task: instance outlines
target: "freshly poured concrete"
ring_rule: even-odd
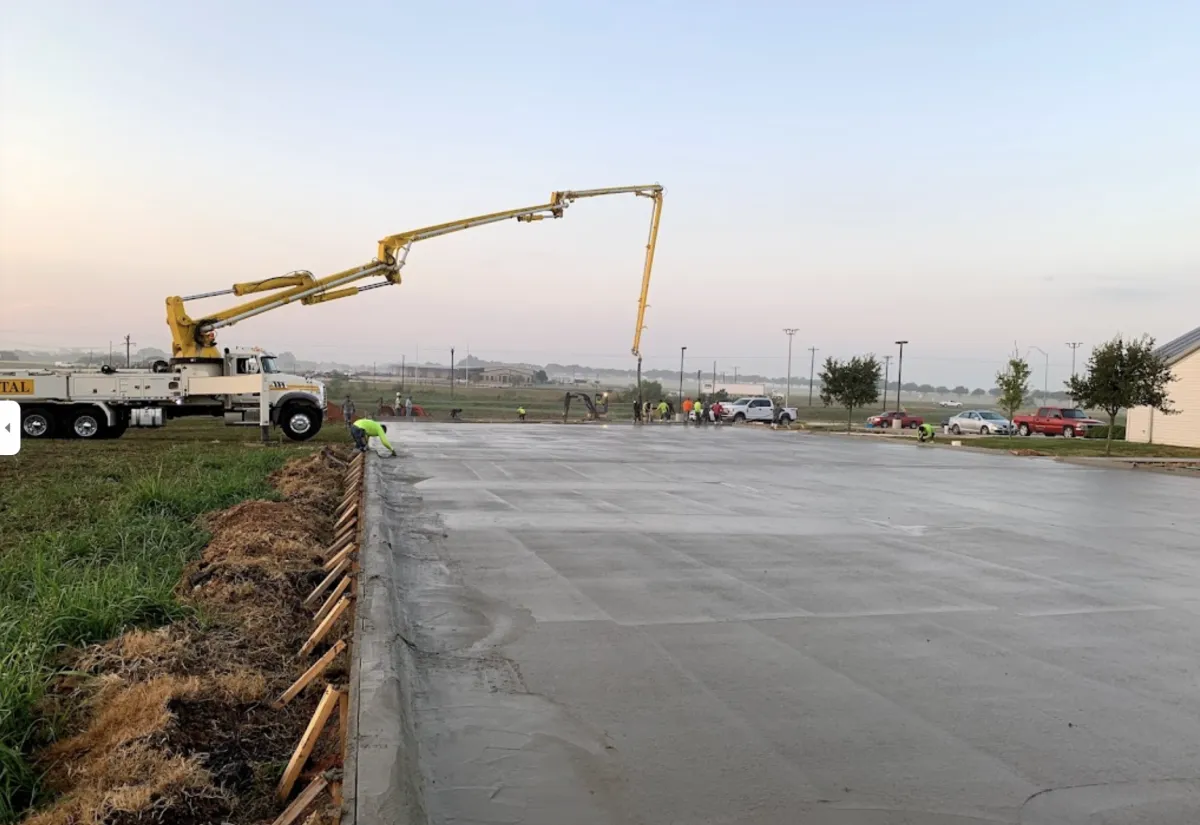
[[[376,807],[398,811],[386,779],[416,755],[424,790],[402,789],[408,816],[436,823],[720,825],[966,825],[970,823],[1165,825],[1200,822],[1200,489],[1197,480],[898,444],[733,428],[523,425],[397,426],[391,428],[401,458],[372,460],[365,572],[376,566],[375,601],[400,617],[366,629],[377,644],[360,674],[401,672],[403,702],[360,695],[359,776],[373,775]],[[377,659],[391,638],[402,664]]]

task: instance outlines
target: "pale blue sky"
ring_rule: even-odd
[[[539,201],[552,190],[661,181],[668,194],[643,349],[651,366],[675,364],[682,344],[703,368],[783,371],[786,326],[800,327],[795,346],[837,355],[891,352],[893,339],[909,338],[905,373],[918,381],[985,384],[1016,341],[1052,352],[1052,381],[1068,370],[1067,339],[1094,343],[1119,331],[1171,337],[1200,323],[1200,3],[1154,2],[509,3],[4,2],[0,39],[0,344],[102,346],[129,331],[143,345],[167,346],[161,299],[302,268],[323,274],[367,261],[384,233]],[[498,358],[627,364],[649,204],[623,198],[577,204],[562,222],[490,227],[415,247],[402,286],[323,306],[284,309],[225,331],[221,341],[382,363],[455,346]]]

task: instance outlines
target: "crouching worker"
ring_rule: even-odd
[[[392,456],[396,455],[395,451],[386,436],[386,426],[370,419],[363,418],[353,422],[350,429],[357,450],[364,453],[367,451],[369,438],[374,437],[378,438],[383,446],[390,451]]]
[[[919,429],[919,434],[918,438],[920,443],[931,442],[934,440],[935,432],[933,425],[924,422]]]

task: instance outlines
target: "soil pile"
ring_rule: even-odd
[[[181,600],[197,608],[196,617],[154,630],[133,630],[110,642],[81,651],[73,665],[74,675],[62,679],[46,711],[70,715],[72,734],[47,748],[39,756],[56,803],[27,817],[26,825],[127,825],[154,821],[185,825],[271,822],[283,808],[274,797],[275,787],[317,704],[321,687],[311,687],[281,710],[270,705],[312,662],[296,655],[312,629],[312,614],[301,602],[322,578],[321,559],[332,538],[333,515],[340,497],[344,460],[329,450],[290,463],[271,478],[284,501],[249,501],[206,518],[212,538],[202,557],[187,570],[178,590]],[[299,786],[338,761],[330,737],[323,737]],[[344,681],[347,667],[344,653],[325,674],[326,682]],[[321,655],[347,629],[335,627],[314,655]],[[326,812],[303,821],[331,821]]]

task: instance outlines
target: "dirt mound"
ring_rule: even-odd
[[[272,478],[285,501],[249,501],[208,517],[212,541],[178,586],[179,598],[197,608],[197,617],[153,630],[133,630],[110,642],[81,651],[51,697],[47,711],[68,715],[74,733],[39,753],[48,789],[58,795],[57,803],[28,817],[26,825],[121,825],[150,822],[190,825],[219,822],[237,825],[272,821],[280,810],[273,794],[281,773],[315,708],[320,691],[310,689],[280,710],[270,705],[308,665],[295,654],[312,629],[312,614],[301,601],[324,576],[319,559],[332,534],[332,514],[339,500],[344,461],[327,451],[292,462]],[[312,758],[318,772],[336,763],[332,745],[325,740]],[[342,657],[324,674],[327,681],[345,680],[347,663]]]

